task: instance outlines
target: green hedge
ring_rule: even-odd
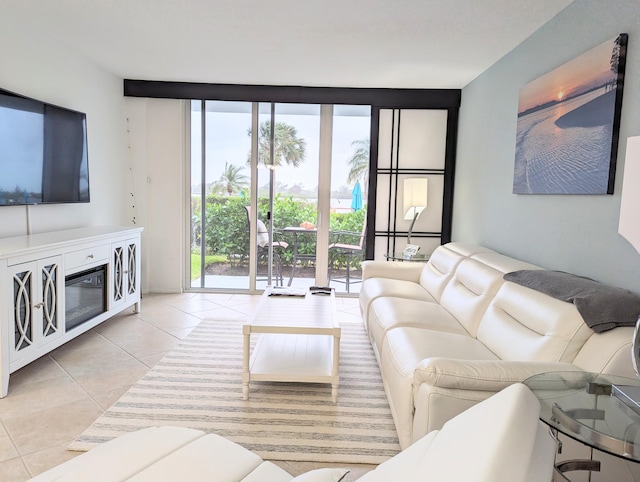
[[[206,226],[205,239],[207,255],[225,255],[231,264],[247,264],[249,248],[248,223],[245,206],[249,203],[248,197],[243,195],[233,197],[212,195],[206,197]],[[287,242],[292,246],[293,236],[280,230],[285,227],[298,226],[305,221],[317,224],[317,216],[315,204],[295,199],[291,196],[284,197],[277,195],[274,200],[274,240]],[[359,234],[355,236],[341,236],[340,243],[358,244],[366,213],[364,209],[350,213],[330,213],[330,231],[352,231]],[[200,197],[192,197],[192,234],[191,239],[193,252],[199,253],[201,225],[200,220]],[[311,254],[315,253],[316,237],[312,235],[301,235],[299,239],[298,252],[302,254]],[[268,199],[260,198],[258,202],[258,218],[267,223]],[[291,265],[293,253],[291,247],[280,254],[284,265]],[[344,265],[344,259],[338,259],[338,266]]]

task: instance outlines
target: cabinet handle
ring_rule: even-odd
[[[94,255],[93,254],[89,254],[88,257],[89,259],[93,259],[94,257]]]
[[[40,302],[40,303],[34,305],[34,308],[39,309],[43,307],[44,306],[44,302]]]

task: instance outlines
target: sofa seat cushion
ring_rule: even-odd
[[[475,339],[465,335],[437,331],[413,327],[396,327],[387,331],[380,352],[380,367],[386,392],[398,434],[401,447],[405,448],[412,442],[413,408],[413,387],[415,371],[418,366],[424,359],[435,357],[477,360],[497,360],[497,356]]]
[[[379,297],[394,297],[406,299],[411,299],[435,303],[435,298],[417,282],[407,280],[377,277],[365,279],[362,283],[359,298],[360,307],[366,327],[371,303]],[[412,265],[415,263],[406,263],[406,265]],[[423,268],[426,265],[422,264]]]
[[[415,327],[469,336],[467,332],[453,315],[452,315],[439,304],[393,297],[383,297],[377,299],[371,304],[368,322],[368,332],[375,351],[379,354],[384,337],[389,329],[401,326],[406,327]]]

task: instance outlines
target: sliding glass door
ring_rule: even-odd
[[[366,247],[366,226],[368,202],[367,201],[369,180],[370,156],[371,109],[367,106],[337,105],[333,107],[332,124],[330,202],[330,230],[327,249],[328,277],[328,284],[335,288],[337,292],[359,293],[362,272],[361,267]]]
[[[277,279],[271,279],[271,284],[281,284],[285,286],[306,287],[316,284],[316,254],[318,235],[318,184],[320,141],[320,117],[321,105],[260,103],[259,107],[258,178],[258,216],[272,224],[273,256],[272,271]],[[270,280],[256,285],[259,290]]]
[[[249,205],[251,173],[249,161],[251,150],[252,102],[226,102],[193,100],[191,107],[191,140],[190,187],[191,199],[190,220],[189,287],[194,288],[220,288],[249,290],[249,216],[244,206]]]
[[[338,291],[357,292],[362,258],[368,166],[370,111],[369,107],[205,101],[192,101],[191,118],[191,202],[189,286],[193,289],[260,290],[269,284],[299,287],[331,283]]]

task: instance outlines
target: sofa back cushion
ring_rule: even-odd
[[[533,264],[504,255],[496,252],[489,251],[487,252],[482,252],[472,255],[471,257],[505,274],[513,271],[524,270],[542,269],[542,268]]]
[[[489,305],[480,322],[477,332],[477,339],[503,360],[572,362],[579,351],[593,332],[585,323],[573,304],[558,300],[537,291],[509,282],[504,282]]]
[[[466,242],[450,242],[444,245],[448,249],[457,253],[465,257],[470,257],[477,254],[482,253],[496,253],[489,248],[475,244]]]
[[[437,247],[430,256],[429,260],[422,272],[419,281],[421,286],[439,303],[444,288],[451,279],[460,262],[467,257],[450,249],[445,245]]]
[[[515,259],[485,248],[478,247],[477,252],[471,254],[459,264],[449,283],[445,287],[439,303],[452,314],[465,328],[475,338],[480,320],[493,297],[504,282],[503,275],[514,270],[529,269],[539,269],[538,267],[529,263]],[[466,253],[471,253],[469,245],[463,244]],[[449,243],[447,247],[455,243]],[[459,249],[459,245],[454,248]]]
[[[503,273],[494,269],[475,259],[467,258],[461,261],[452,278],[443,291],[440,301],[441,306],[454,316],[463,327],[468,331],[471,336],[475,337],[478,325],[482,316],[493,297],[503,283]]]
[[[619,327],[614,329],[600,333],[593,333],[582,347],[573,361],[573,363],[584,370],[589,372],[609,374],[632,378],[637,378],[632,363],[632,353],[631,346],[633,337],[634,329],[630,327]]]

